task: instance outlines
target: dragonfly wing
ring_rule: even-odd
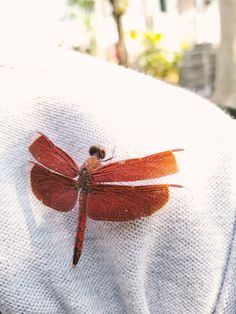
[[[88,195],[87,208],[87,212],[89,217],[95,220],[114,221],[125,221],[137,219],[144,217],[149,216],[164,206],[167,202],[169,198],[169,187],[182,187],[175,185],[156,185],[134,186],[101,184],[99,185],[93,185],[91,190]]]
[[[54,171],[55,171],[69,177],[73,177],[78,176],[79,168],[73,160],[68,154],[58,147],[53,144],[45,135],[41,134],[29,147],[29,151],[38,162]]]
[[[64,212],[71,210],[75,205],[78,195],[78,191],[76,188],[76,181],[58,174],[54,173],[40,165],[35,163],[32,168],[30,175],[32,191],[40,202],[41,201],[45,205],[56,210]]]
[[[157,178],[164,176],[170,175],[178,172],[178,168],[174,153],[181,150],[172,150],[168,151],[159,153],[142,158],[137,158],[120,161],[108,164],[96,170],[92,173],[92,177],[93,181],[98,183],[103,182],[122,182],[144,180],[148,179]]]

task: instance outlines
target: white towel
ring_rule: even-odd
[[[0,68],[0,225],[0,309],[3,314],[63,314],[68,313],[77,314],[128,313],[179,314],[236,313],[236,243],[235,239],[236,181],[235,122],[213,104],[187,91],[168,85],[141,74],[78,54],[55,53],[43,66],[5,63]],[[119,223],[88,220],[83,254],[76,268],[71,267],[78,208],[63,214],[45,206],[36,199],[30,188],[28,161],[32,159],[27,148],[39,131],[43,132],[57,145],[66,151],[80,164],[87,158],[89,146],[99,144],[105,147],[109,158],[115,146],[114,160],[144,156],[169,149],[184,148],[184,152],[175,153],[181,171],[177,174],[156,180],[151,180],[147,183],[165,182],[184,185],[184,189],[171,189],[170,200],[161,210],[149,217],[129,222]]]

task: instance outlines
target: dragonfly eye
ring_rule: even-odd
[[[98,159],[104,159],[106,154],[105,155],[105,151],[102,147],[96,146],[92,146],[91,148],[90,146],[89,152],[90,156],[96,155]]]

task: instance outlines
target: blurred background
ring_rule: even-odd
[[[31,59],[40,63],[44,56],[55,49],[72,50],[92,55],[126,67],[132,68],[172,84],[176,84],[191,90],[202,96],[211,100],[235,117],[236,113],[236,1],[216,0],[0,0],[0,66],[21,65],[24,59],[28,64]]]

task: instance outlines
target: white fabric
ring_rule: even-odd
[[[43,67],[22,65],[14,68],[11,63],[0,66],[0,182],[1,186],[0,209],[0,309],[3,314],[29,313],[34,314],[65,314],[140,313],[144,314],[223,313],[236,313],[236,251],[235,228],[236,198],[236,169],[234,139],[236,129],[235,122],[214,105],[189,92],[168,85],[140,74],[78,54],[56,55]],[[68,152],[80,164],[87,158],[89,147],[93,144],[100,144],[106,147],[108,158],[115,147],[114,160],[143,156],[173,148],[185,148],[184,152],[175,153],[182,172],[175,175],[149,182],[166,182],[185,185],[185,189],[172,189],[170,199],[166,206],[150,217],[132,222],[118,223],[88,220],[86,235],[82,257],[76,268],[72,269],[71,264],[77,216],[77,209],[67,213],[59,213],[44,206],[32,194],[29,183],[28,160],[32,159],[26,148],[35,137],[37,130],[43,132],[55,143]]]

